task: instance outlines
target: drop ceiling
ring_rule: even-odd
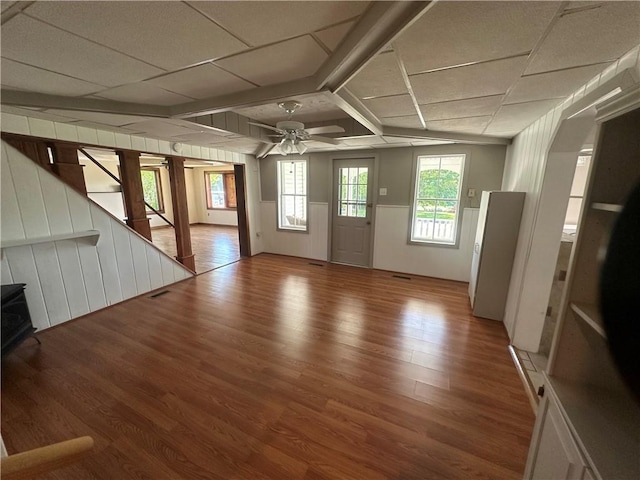
[[[150,2],[68,1],[2,2],[2,111],[48,120],[221,148],[251,154],[264,150],[270,139],[265,133],[246,126],[249,120],[272,124],[286,117],[276,104],[283,99],[297,99],[304,105],[293,117],[309,126],[338,124],[347,126],[337,145],[309,141],[310,151],[373,148],[458,142],[499,143],[511,138],[640,42],[640,2],[539,2],[509,1],[369,2],[362,1],[238,2]],[[222,129],[210,119],[225,116]]]

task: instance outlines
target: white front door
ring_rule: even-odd
[[[333,183],[333,196],[331,260],[335,262],[363,266],[370,266],[371,228],[373,210],[372,205],[373,159],[334,160]]]

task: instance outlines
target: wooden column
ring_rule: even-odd
[[[54,142],[52,146],[53,154],[53,162],[52,171],[58,175],[63,181],[85,195],[86,195],[86,187],[82,165],[80,165],[78,157],[78,145],[61,142]]]
[[[174,220],[177,252],[177,260],[191,270],[195,272],[195,257],[192,251],[189,222],[184,170],[184,159],[180,157],[167,157],[170,176],[170,182]]]
[[[9,134],[2,133],[2,139],[41,166],[50,171],[52,170],[52,165],[50,162],[48,148],[47,144],[42,140],[31,139]]]
[[[241,164],[236,164],[234,167],[234,174],[236,185],[236,194],[237,208],[238,224],[239,248],[241,256],[251,256],[251,250],[249,229],[248,214],[246,207],[247,203],[246,192],[246,184],[245,165]]]
[[[146,207],[144,203],[143,189],[140,171],[140,166],[139,153],[131,151],[116,151],[119,158],[122,187],[127,217],[127,225],[146,238],[151,241],[152,240],[149,219],[147,218]]]

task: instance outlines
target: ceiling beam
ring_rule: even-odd
[[[332,102],[333,102],[346,113],[369,130],[375,134],[382,134],[382,125],[376,116],[365,107],[360,100],[347,89],[342,89],[337,92],[332,94],[327,93]]]
[[[482,144],[491,145],[510,145],[512,142],[510,138],[506,138],[471,134],[447,132],[406,128],[384,126],[382,129],[382,136],[404,137],[414,139],[429,139],[450,141],[458,143]]]
[[[293,97],[299,98],[303,96],[316,93],[315,82],[313,77],[306,78],[263,87],[259,87],[239,92],[186,103],[170,107],[170,116],[180,118],[192,117],[198,115],[214,114],[242,108],[255,106],[287,100]]]
[[[371,4],[336,50],[320,68],[315,76],[317,82],[315,88],[320,89],[327,87],[334,92],[340,89],[363,68],[373,58],[387,45],[396,38],[432,6],[436,2],[422,1],[402,1],[400,2],[372,2]]]
[[[91,98],[73,97],[43,94],[33,92],[9,90],[2,89],[0,93],[2,100],[2,104],[24,107],[79,111],[126,115],[152,117],[159,117],[168,118],[169,111],[167,107],[161,106],[104,100]]]

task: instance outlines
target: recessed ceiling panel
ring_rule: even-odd
[[[556,70],[583,65],[587,65],[615,60],[640,43],[640,1],[623,2],[605,2],[598,8],[571,13],[560,18],[544,41],[525,72],[529,74]]]
[[[173,73],[147,81],[146,83],[166,90],[197,99],[201,99],[233,93],[254,88],[254,85],[227,72],[209,63]]]
[[[417,114],[413,101],[408,93],[403,95],[397,95],[386,97],[375,98],[370,100],[364,100],[363,102],[377,117],[387,117],[411,115]]]
[[[468,133],[481,134],[491,119],[491,116],[481,116],[477,117],[463,118],[426,122],[427,128],[429,130],[451,132]]]
[[[411,76],[409,78],[419,104],[424,104],[468,98],[504,94],[513,83],[520,75],[525,66],[527,57],[523,56],[514,58],[489,62],[470,66],[450,69],[430,73]]]
[[[346,22],[314,33],[329,50],[334,51],[337,47],[354,25],[354,22]]]
[[[21,14],[2,25],[2,56],[10,59],[102,85],[115,86],[145,79],[160,74],[162,70],[56,28]],[[56,5],[61,2],[51,2]]]
[[[486,129],[484,133],[488,135],[515,135],[523,130],[535,121],[555,107],[562,100],[554,99],[546,100],[502,106]]]
[[[386,126],[406,128],[413,128],[423,130],[424,128],[422,124],[418,115],[406,115],[408,116],[403,116],[384,118],[380,119],[382,124]]]
[[[334,119],[349,118],[347,114],[323,95],[311,95],[307,96],[290,98],[301,103],[301,107],[293,114],[292,120],[303,122],[321,122]],[[275,102],[253,107],[242,108],[233,110],[234,112],[252,119],[270,124],[274,124],[279,121],[286,120],[286,113]]]
[[[105,89],[106,87],[44,70],[3,58],[1,69],[2,74],[1,79],[3,87],[17,88],[46,94],[69,96],[81,96],[94,93]]]
[[[584,84],[597,74],[606,68],[609,64],[605,63],[595,65],[573,68],[564,70],[521,77],[515,84],[505,100],[506,104],[525,102],[553,98],[563,98],[567,96]]]
[[[468,2],[444,1],[438,3],[429,10],[404,33],[394,44],[400,54],[409,74],[472,62],[492,60],[530,51],[540,38],[559,7],[560,2],[529,2],[525,1],[509,2]]]
[[[216,62],[225,69],[243,78],[262,86],[308,77],[315,73],[328,56],[325,52],[310,35],[286,41],[224,59]],[[239,2],[229,2],[235,4]]]
[[[244,50],[247,46],[203,15],[181,2],[164,1],[154,2],[74,1],[70,2],[37,2],[26,10],[28,14],[78,35],[150,63],[164,69],[171,70],[209,59],[217,58]]]
[[[394,52],[380,54],[368,63],[366,67],[355,76],[347,85],[350,91],[358,97],[361,98],[394,95],[407,93],[407,88],[403,78]]]
[[[118,87],[104,91],[96,95],[98,97],[123,102],[128,102],[146,104],[169,106],[189,102],[194,99],[182,95],[176,94],[152,85],[144,83],[136,83]]]
[[[502,103],[503,95],[495,95],[491,96],[444,102],[427,105],[421,105],[420,108],[426,121],[471,117],[487,115],[491,115],[496,112]]]
[[[261,1],[199,2],[188,2],[203,12],[223,27],[251,45],[256,46],[263,45],[311,32],[317,31],[359,15],[366,9],[368,2],[352,1],[320,1],[286,2]]]

